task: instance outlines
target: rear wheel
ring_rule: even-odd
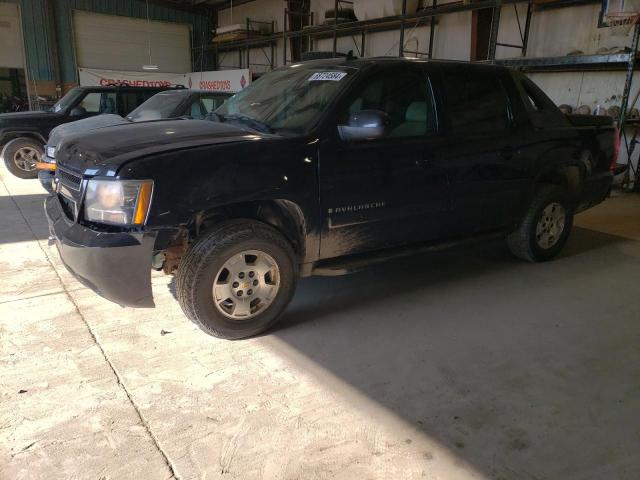
[[[273,325],[278,319],[292,297],[297,280],[293,250],[287,241],[277,231],[266,225],[256,222],[244,220],[237,220],[222,223],[196,241],[182,259],[176,275],[177,296],[183,311],[197,326],[210,335],[228,339],[238,339],[258,334]]]
[[[19,138],[13,140],[6,145],[4,149],[4,160],[8,170],[14,175],[20,178],[27,179],[37,178],[38,172],[36,165],[37,162],[41,162],[44,151],[42,144],[34,140],[27,138]]]
[[[543,187],[538,190],[523,220],[517,229],[508,236],[507,241],[510,251],[519,258],[532,262],[546,261],[554,257],[561,251],[569,237],[573,223],[573,214],[574,206],[570,196],[563,188],[553,185]]]

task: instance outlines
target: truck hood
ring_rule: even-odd
[[[40,111],[26,111],[24,112],[16,112],[0,114],[0,128],[7,127],[13,127],[32,124],[35,121],[44,121],[57,119],[60,115],[54,112]]]
[[[161,120],[112,126],[81,133],[77,133],[64,137],[58,146],[56,154],[56,161],[59,165],[87,175],[115,175],[120,166],[133,159],[172,151],[211,145],[225,144],[233,142],[240,142],[274,136],[257,132],[251,129],[232,124],[201,120]]]
[[[130,122],[116,114],[104,114],[68,123],[57,126],[50,132],[48,142],[47,141],[48,146],[57,146],[65,136],[87,132],[99,128],[123,124],[129,124]]]

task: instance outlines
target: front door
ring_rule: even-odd
[[[441,141],[437,134],[437,122],[429,79],[422,69],[412,64],[380,68],[354,86],[339,110],[336,123],[329,138],[320,145],[320,182],[323,224],[320,257],[329,258],[421,242],[436,238],[440,233],[443,216],[448,207],[448,186],[439,153]],[[339,138],[337,126],[346,123],[350,114],[362,110],[377,110],[387,113],[390,123],[386,135],[375,139],[346,141]]]

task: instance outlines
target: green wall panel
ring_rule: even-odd
[[[22,21],[23,36],[25,45],[25,51],[27,72],[29,79],[46,80],[53,80],[53,75],[52,58],[49,52],[49,42],[45,8],[43,0],[2,0],[11,3],[16,3],[20,5]]]

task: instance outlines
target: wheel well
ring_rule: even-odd
[[[536,182],[536,185],[543,184],[551,184],[559,186],[566,189],[573,197],[578,197],[582,186],[583,174],[580,167],[576,165],[570,165],[568,166],[562,166],[552,170],[545,172],[539,176]]]
[[[198,236],[200,232],[222,221],[241,218],[255,220],[269,225],[279,231],[291,244],[299,258],[303,258],[305,254],[305,243],[306,221],[303,213],[299,206],[293,202],[283,199],[269,200],[231,204],[195,214],[190,227],[191,235]]]
[[[46,142],[39,134],[28,132],[9,132],[3,136],[0,142],[0,149],[7,145],[10,142],[14,140],[23,138],[27,139],[34,140],[44,145]]]

